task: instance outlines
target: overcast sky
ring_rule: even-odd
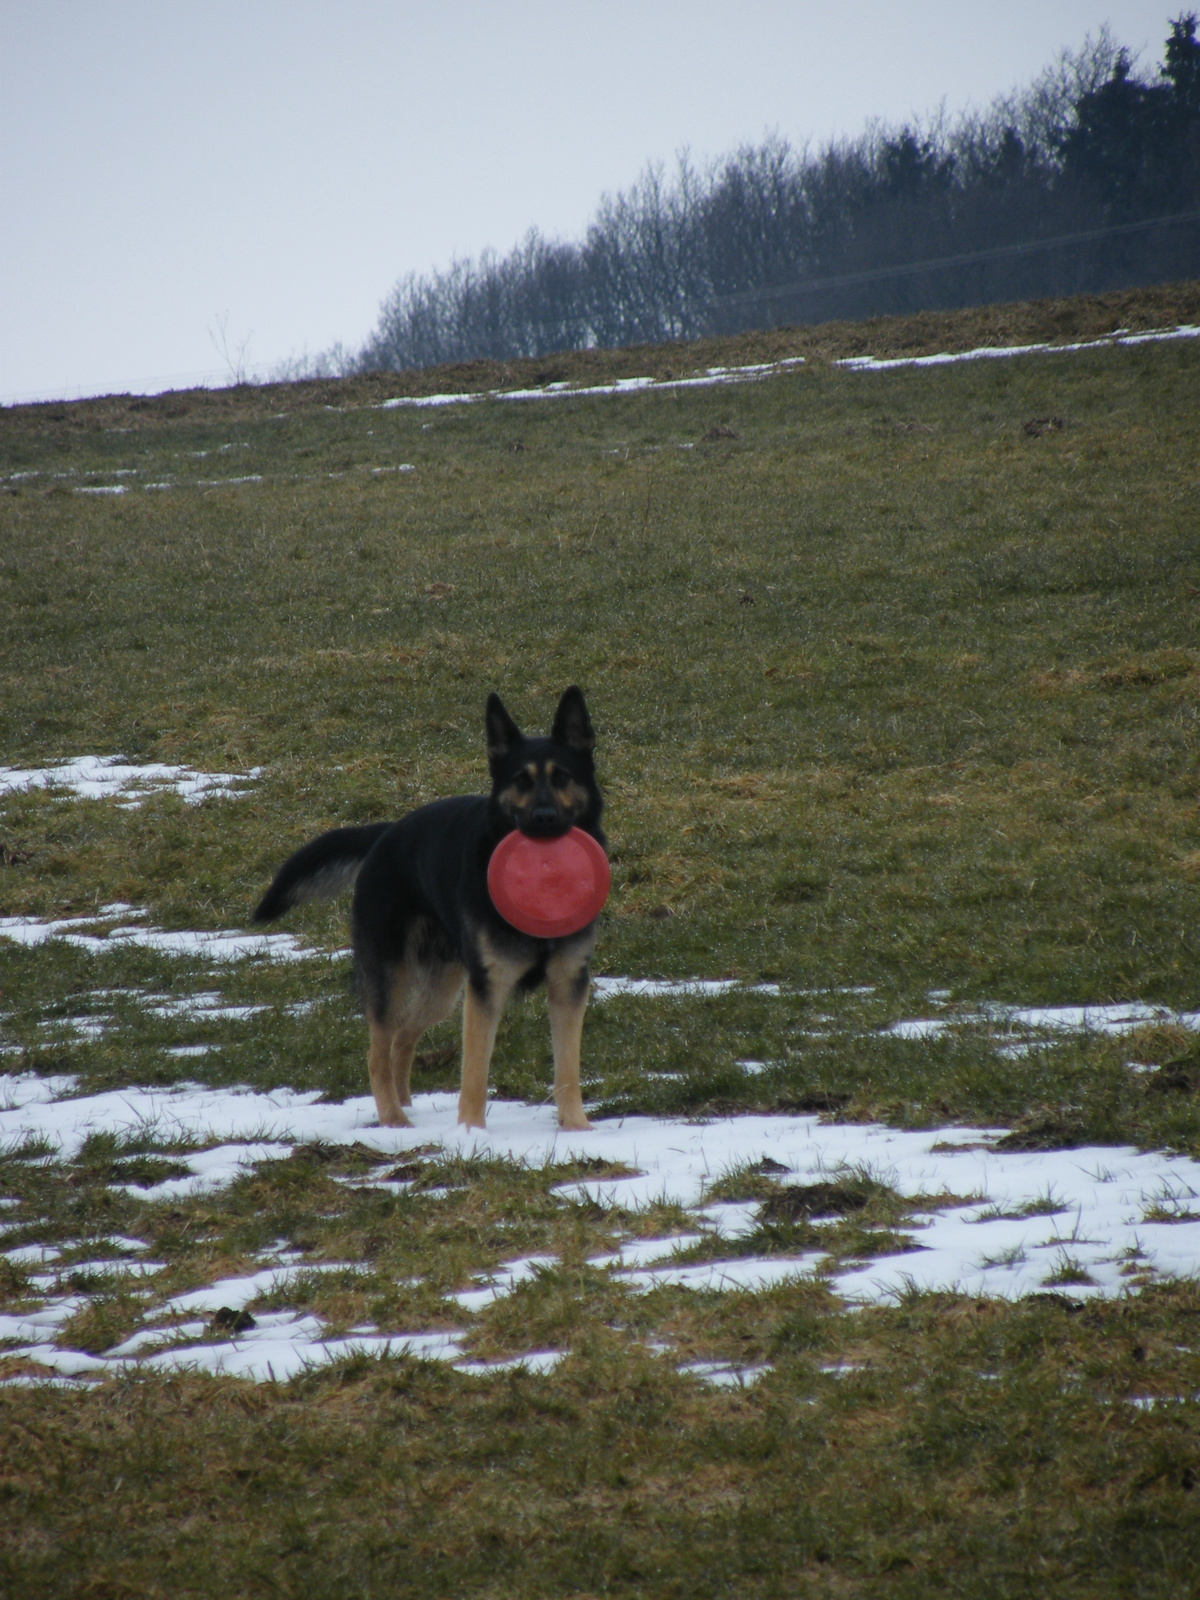
[[[685,146],[699,162],[775,131],[797,144],[858,133],[871,117],[895,121],[945,105],[953,113],[1029,81],[1065,46],[1074,49],[1107,22],[1118,40],[1157,64],[1177,0],[721,0],[146,0],[0,0],[0,401],[162,389],[223,375],[214,337],[260,373],[286,357],[362,342],[395,280],[490,246],[504,252],[534,224],[548,236],[578,237],[602,193],[628,186],[648,161],[670,162]]]

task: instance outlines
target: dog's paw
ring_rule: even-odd
[[[587,1131],[592,1129],[592,1124],[585,1114],[581,1113],[560,1113],[559,1121],[562,1131]]]

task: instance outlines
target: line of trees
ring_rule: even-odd
[[[672,174],[650,167],[631,189],[603,198],[582,242],[549,241],[534,231],[505,256],[489,253],[400,281],[384,303],[376,329],[359,353],[324,358],[341,371],[401,369],[482,357],[535,357],[556,350],[672,340],[748,328],[1100,290],[1200,275],[1200,45],[1194,13],[1172,21],[1161,67],[1142,73],[1105,30],[1078,52],[1066,52],[1030,86],[980,112],[893,128],[873,126],[856,139],[798,151],[780,137],[746,147],[700,171],[684,155]]]

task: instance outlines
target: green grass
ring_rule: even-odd
[[[597,951],[600,972],[779,981],[785,993],[595,1004],[585,1029],[585,1077],[601,1114],[825,1106],[828,1115],[909,1126],[1011,1125],[1017,1149],[1095,1140],[1200,1153],[1200,1066],[1193,1035],[1153,1026],[1130,1038],[1072,1037],[1016,1055],[973,1006],[1142,999],[1195,1010],[1200,933],[1200,563],[1196,410],[1200,347],[1184,343],[857,376],[819,361],[753,386],[423,410],[373,408],[371,387],[302,386],[179,401],[118,400],[0,412],[0,763],[27,767],[93,751],[265,776],[239,800],[154,799],[136,811],[38,793],[0,797],[0,915],[70,916],[128,900],[165,928],[242,928],[276,864],[320,829],[483,786],[482,702],[496,687],[524,726],[543,730],[566,683],[583,685],[597,725],[615,880]],[[570,1352],[555,1375],[475,1378],[410,1361],[354,1362],[280,1387],[183,1376],[110,1381],[85,1394],[0,1388],[0,1587],[35,1596],[455,1594],[1184,1595],[1196,1566],[1196,1290],[1183,1284],[1077,1310],[1068,1245],[1055,1293],[1013,1307],[924,1295],[893,1309],[847,1313],[819,1281],[757,1294],[629,1293],[584,1264],[588,1255],[687,1221],[562,1203],[550,1190],[573,1171],[431,1161],[407,1195],[348,1187],[377,1157],[322,1149],[265,1166],[219,1194],[152,1204],[112,1186],[167,1177],[187,1151],[152,1137],[93,1141],[67,1166],[32,1148],[0,1170],[11,1244],[64,1243],[81,1263],[100,1234],[137,1234],[167,1268],[153,1290],[164,1298],[252,1267],[276,1242],[356,1271],[307,1274],[276,1297],[331,1326],[468,1327],[468,1348],[488,1359],[542,1347]],[[212,966],[127,947],[97,958],[65,945],[0,944],[4,1070],[76,1073],[90,1090],[190,1080],[364,1094],[365,1035],[343,962]],[[844,1261],[895,1247],[911,1205],[865,1176],[850,1210],[770,1214],[770,1175],[728,1173],[720,1194],[769,1201],[750,1254],[823,1248]],[[538,998],[507,1017],[492,1073],[497,1094],[543,1101],[549,1084],[548,1021]],[[147,1302],[101,1273],[69,1331],[77,1349],[107,1350],[137,1326]],[[498,1262],[552,1250],[561,1262],[472,1319],[445,1298]],[[205,993],[264,1009],[242,1020],[158,1018],[138,1000]],[[692,1360],[771,1367],[752,1390],[713,1390],[675,1368]],[[427,1037],[417,1090],[454,1085],[454,1023]],[[297,912],[287,926],[328,950],[345,943],[345,904]],[[931,1012],[931,989],[960,1021],[935,1040],[905,1040],[881,1029]],[[30,1271],[3,1263],[8,1308],[28,1303]],[[884,326],[856,337],[890,351],[900,335]],[[1030,438],[1022,423],[1048,415],[1065,428]],[[112,1019],[96,1038],[68,1026],[77,1017]],[[216,1045],[208,1055],[166,1055],[180,1041]]]
[[[176,479],[178,487],[108,499],[74,494],[73,479],[21,478],[2,501],[4,685],[0,744],[10,765],[92,750],[267,773],[250,798],[191,807],[163,798],[136,813],[33,794],[4,801],[0,907],[56,915],[127,898],[170,927],[241,925],[281,856],[323,826],[398,814],[412,803],[483,784],[481,701],[498,686],[522,721],[539,727],[566,681],[583,683],[598,721],[616,881],[600,944],[600,970],[777,978],[808,988],[874,984],[877,996],[847,1026],[924,1012],[927,990],[1031,1003],[1131,998],[1194,1005],[1200,900],[1195,760],[1200,699],[1193,398],[1198,352],[1185,344],[887,374],[810,369],[752,387],[426,411],[322,410],[230,406],[216,428],[129,412],[135,432],[48,425],[35,409],[5,416],[1,447],[7,471],[50,470],[128,484]],[[1004,1117],[1056,1096],[1035,1064],[998,1070],[989,1044],[966,1036],[936,1049],[806,1039],[805,1000],[789,1006],[614,1006],[591,1022],[588,1054],[607,1104],[637,1104],[656,1068],[688,1077],[649,1105],[747,1096],[730,1057],[765,1054],[786,1064],[755,1091],[853,1090],[862,1114]],[[1154,1142],[1179,1137],[1181,1108],[1090,1072],[1101,1050],[1065,1051],[1099,1098],[1090,1125]],[[305,1025],[292,1028],[300,1069],[342,1089],[360,1079],[354,1025],[344,1007],[308,1063]],[[497,1063],[503,1082],[524,1093],[545,1068],[544,1025],[536,1019]],[[5,987],[36,1009],[47,959],[5,953],[21,975]],[[332,946],[344,941],[344,907],[297,915],[294,925]],[[221,490],[187,486],[216,462],[264,480]],[[244,1029],[237,1070],[272,1071],[270,1044]],[[309,974],[237,979],[238,985],[306,993]],[[1063,432],[1029,439],[1021,421],[1045,413],[1067,418]],[[736,425],[740,441],[698,444],[714,421]],[[80,1053],[86,1070],[104,1071],[100,1048]],[[416,472],[374,476],[371,467],[401,462]],[[147,972],[154,963],[128,955],[121,970]]]
[[[794,1290],[723,1305],[717,1333],[709,1307],[680,1307],[675,1330],[701,1354],[730,1343],[773,1354],[777,1368],[749,1392],[705,1390],[600,1324],[552,1381],[511,1374],[484,1383],[417,1363],[354,1364],[285,1386],[256,1387],[188,1377],[113,1383],[89,1396],[0,1394],[6,1530],[0,1560],[10,1592],[34,1595],[513,1595],[826,1596],[1187,1595],[1200,1557],[1194,1502],[1199,1471],[1195,1402],[1174,1397],[1197,1383],[1196,1356],[1178,1354],[1200,1311],[1195,1292],[1180,1290],[1076,1313],[1053,1295],[1015,1307],[931,1299],[885,1311],[840,1316]]]

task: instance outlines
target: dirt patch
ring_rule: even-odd
[[[780,1097],[775,1103],[773,1109],[785,1113],[819,1113],[836,1111],[847,1105],[852,1097],[849,1093],[829,1091],[817,1089],[805,1092],[797,1096]]]
[[[998,1150],[1028,1152],[1040,1152],[1070,1149],[1091,1142],[1095,1142],[1081,1122],[1071,1117],[1047,1114],[1026,1121],[996,1141],[992,1148]]]
[[[870,1197],[866,1190],[844,1185],[817,1182],[809,1185],[793,1185],[780,1189],[763,1203],[761,1214],[763,1221],[790,1221],[829,1216],[846,1216],[865,1209]]]
[[[1191,1060],[1167,1064],[1146,1078],[1146,1088],[1151,1091],[1185,1094],[1194,1094],[1200,1087],[1200,1057]]]

